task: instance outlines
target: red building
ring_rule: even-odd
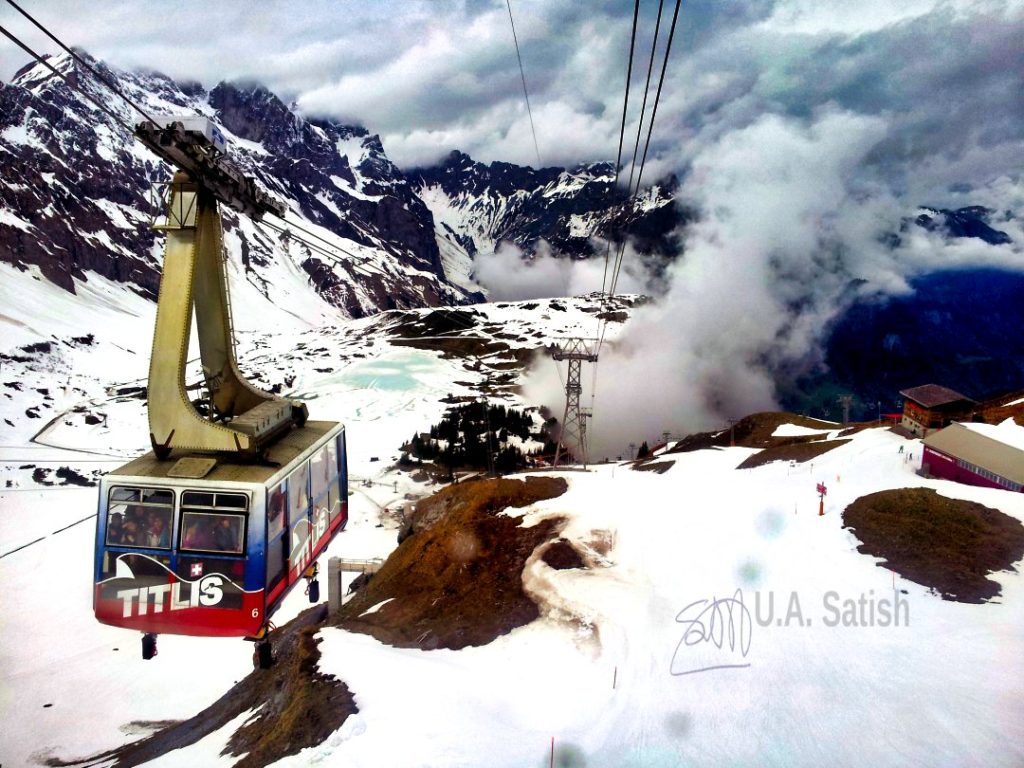
[[[936,384],[928,384],[899,392],[905,400],[901,425],[912,433],[923,437],[956,421],[968,421],[977,405],[975,401],[955,391]]]
[[[1022,492],[1024,488],[1024,428],[1009,420],[999,425],[977,423],[965,424],[955,423],[926,437],[923,442],[922,468],[932,476],[966,484]]]

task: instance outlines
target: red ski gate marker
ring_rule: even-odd
[[[827,489],[824,483],[817,483],[817,492],[823,496],[827,494]]]

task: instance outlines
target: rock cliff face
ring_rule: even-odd
[[[245,88],[222,82],[209,93],[209,101],[221,125],[240,138],[261,145],[268,153],[260,163],[253,162],[269,184],[278,181],[284,193],[296,201],[313,222],[371,248],[383,240],[404,244],[409,265],[444,278],[430,214],[401,172],[386,156],[379,138],[360,127],[342,125],[330,120],[304,120],[293,113],[275,96],[261,86]]]
[[[639,198],[630,200],[621,188],[614,186],[614,167],[609,163],[590,163],[570,169],[552,168],[535,169],[497,162],[486,165],[474,161],[467,155],[456,150],[439,166],[411,171],[410,177],[440,226],[471,253],[494,250],[501,241],[511,242],[532,253],[542,239],[558,254],[579,258],[593,254],[592,236],[618,238],[626,234],[642,249],[670,257],[677,255],[678,245],[672,234],[690,217],[674,200],[676,181],[673,177],[656,185]]]
[[[360,127],[301,117],[263,87],[221,83],[208,93],[196,84],[178,84],[160,74],[116,72],[90,58],[90,62],[150,114],[206,114],[224,127],[234,161],[290,205],[289,219],[336,242],[335,258],[304,247],[229,211],[225,211],[228,253],[243,260],[246,277],[272,302],[294,299],[297,279],[311,289],[310,300],[323,302],[353,317],[391,308],[460,303],[483,298],[472,291],[454,286],[445,277],[430,213],[400,170],[388,160],[378,138]],[[23,268],[36,267],[44,277],[71,292],[93,272],[149,297],[157,296],[161,242],[148,225],[157,208],[150,199],[151,179],[168,179],[170,170],[131,136],[129,129],[141,117],[76,66],[69,55],[49,59],[77,88],[73,88],[41,64],[26,67],[0,89],[0,162],[5,170],[0,185],[0,259]],[[117,120],[97,108],[76,89],[82,88],[117,114]]]
[[[0,87],[0,160],[4,169],[0,182],[0,259],[18,265],[36,265],[47,279],[73,292],[73,278],[84,279],[87,272],[102,274],[147,295],[155,296],[160,276],[153,253],[154,235],[147,227],[147,175],[156,168],[156,160],[134,151],[124,130],[41,65],[20,70],[12,84]],[[53,65],[103,103],[109,100],[75,71],[68,59],[54,59]]]

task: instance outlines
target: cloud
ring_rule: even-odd
[[[590,431],[593,457],[621,455],[628,443],[657,439],[665,429],[677,434],[722,427],[728,418],[777,407],[777,385],[821,364],[820,348],[832,321],[860,296],[906,292],[913,275],[967,264],[1024,268],[1020,221],[1001,213],[997,224],[1015,238],[1015,245],[992,246],[977,240],[948,240],[940,233],[911,228],[895,250],[885,243],[884,235],[899,231],[902,221],[917,210],[895,195],[880,172],[870,168],[870,159],[890,137],[891,124],[884,116],[859,114],[833,106],[820,109],[807,119],[769,114],[744,127],[725,133],[691,159],[691,172],[678,195],[703,213],[700,220],[685,230],[685,255],[670,268],[666,293],[636,311],[619,337],[603,345],[595,390],[585,372],[583,401],[595,403],[595,415]],[[565,396],[552,384],[547,361],[539,364],[524,391],[557,409]],[[1022,186],[1003,177],[984,196],[1021,202]]]
[[[829,103],[856,113],[882,116],[889,121],[889,136],[864,163],[887,168],[893,183],[922,196],[940,194],[944,187],[1019,166],[1024,98],[1018,75],[1024,68],[1024,5],[996,0],[909,0],[903,3],[781,0],[771,3],[694,0],[683,5],[653,137],[647,179],[669,171],[685,171],[693,157],[724,134],[771,114],[805,119]],[[62,37],[119,67],[151,67],[178,79],[198,80],[209,87],[224,79],[256,79],[313,115],[324,115],[363,124],[384,138],[386,148],[400,166],[421,165],[459,148],[480,160],[537,164],[507,12],[502,0],[410,0],[400,3],[266,2],[255,13],[250,3],[181,0],[172,25],[141,3],[112,0],[88,15],[74,0],[50,0],[33,11]],[[583,4],[570,0],[519,0],[512,5],[543,165],[612,159],[617,148],[632,18],[629,4],[608,0]],[[656,9],[646,2],[641,8],[627,136],[635,135]],[[8,6],[1,7],[0,20],[38,49],[54,53],[56,48]],[[11,45],[0,47],[0,78],[9,79],[26,57]]]
[[[475,280],[488,290],[489,298],[495,301],[509,301],[584,295],[602,291],[606,278],[604,259],[596,257],[585,261],[553,257],[549,245],[541,240],[533,257],[525,257],[522,251],[513,244],[502,242],[496,252],[480,254],[475,259]],[[650,280],[639,256],[628,247],[623,259],[624,264],[619,278],[618,294],[645,293],[650,287]],[[605,253],[604,244],[595,244],[599,253]]]
[[[830,323],[861,295],[905,293],[914,275],[960,266],[998,266],[1024,270],[1024,241],[1021,223],[1024,94],[1018,84],[1024,66],[1024,13],[1019,3],[964,4],[913,2],[860,16],[830,5],[778,2],[770,14],[730,28],[712,24],[676,62],[660,108],[652,155],[659,166],[681,173],[680,201],[699,210],[700,220],[685,231],[685,254],[669,273],[666,294],[637,311],[619,339],[603,348],[594,393],[585,374],[583,399],[597,404],[591,431],[593,455],[620,455],[629,442],[723,426],[728,418],[777,406],[778,385],[818,366]],[[992,246],[975,239],[949,240],[941,234],[911,227],[896,250],[882,243],[924,204],[951,207],[984,204],[998,211],[992,224],[1011,235],[1014,245]],[[539,401],[559,405],[565,396],[540,369],[525,390]]]
[[[433,160],[458,147],[487,162],[498,160],[537,164],[505,2],[410,1],[399,4],[339,4],[323,0],[261,3],[257,14],[249,3],[227,0],[214,6],[195,0],[181,0],[172,24],[139,3],[117,0],[103,4],[102,12],[85,14],[74,0],[52,0],[33,12],[60,37],[117,67],[156,69],[178,80],[199,81],[209,88],[223,80],[256,80],[288,101],[295,100],[310,116],[327,116],[364,125],[383,136],[396,160],[407,167]],[[614,109],[620,95],[605,87],[614,71],[621,84],[621,66],[628,43],[628,11],[611,2],[589,4],[518,1],[515,5],[516,29],[545,165],[574,164],[584,159],[606,158],[618,132]],[[8,6],[2,7],[0,20],[41,53],[56,53],[59,49]],[[10,45],[0,47],[0,79],[8,80],[27,61],[25,54]]]

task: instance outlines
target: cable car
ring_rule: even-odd
[[[192,635],[258,637],[283,598],[302,578],[316,575],[309,566],[347,521],[347,481],[344,425],[311,421],[272,444],[263,463],[242,463],[187,453],[175,462],[159,461],[151,451],[106,475],[100,483],[95,569],[95,615],[100,622],[152,634],[169,633]]]
[[[347,522],[346,432],[339,422],[309,421],[305,404],[258,388],[240,372],[236,359],[220,204],[259,220],[266,212],[282,217],[287,207],[260,188],[228,158],[222,133],[207,118],[191,116],[140,122],[134,133],[140,142],[179,169],[167,187],[164,214],[153,223],[166,237],[147,389],[147,407],[152,450],[102,478],[99,491],[94,572],[94,611],[99,622],[142,631],[142,658],[155,656],[157,633],[209,636],[243,636],[256,641],[259,667],[273,663],[268,635],[271,615],[298,580],[306,578],[311,602],[318,601],[315,559]],[[198,340],[204,396],[192,401],[185,377],[193,319]]]

